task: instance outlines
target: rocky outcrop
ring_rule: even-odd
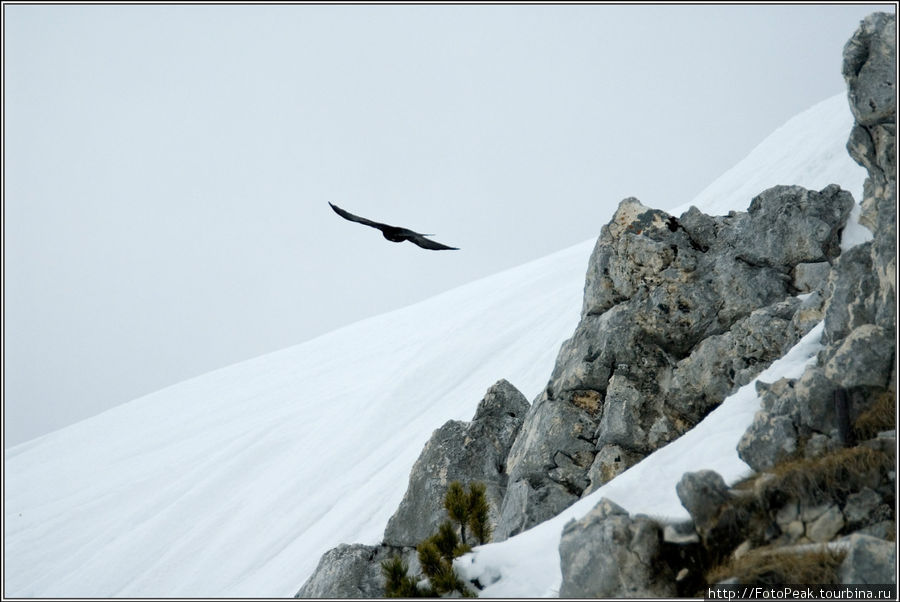
[[[843,75],[847,83],[850,106],[856,122],[848,142],[848,150],[853,158],[868,170],[869,176],[865,184],[860,221],[875,233],[871,248],[874,270],[878,278],[880,291],[875,304],[876,324],[893,332],[896,289],[896,211],[897,207],[895,139],[896,95],[896,23],[894,14],[876,13],[866,18],[844,49]]]
[[[750,380],[781,355],[815,324],[822,296],[808,304],[794,296],[811,286],[810,266],[832,262],[840,254],[840,234],[854,202],[850,194],[833,185],[817,192],[794,186],[777,186],[752,199],[748,210],[721,217],[707,216],[693,208],[678,218],[643,206],[635,199],[624,199],[610,222],[603,228],[589,264],[582,317],[573,337],[563,345],[547,388],[533,404],[507,459],[511,493],[502,506],[498,537],[512,535],[556,513],[694,426],[729,394]]]
[[[886,390],[892,390],[896,375],[895,323],[896,291],[896,166],[895,149],[896,25],[894,16],[878,12],[866,18],[845,47],[843,73],[848,85],[850,106],[856,120],[847,147],[852,157],[868,170],[860,221],[873,231],[873,240],[849,250],[836,259],[825,287],[823,349],[801,378],[774,385],[762,391],[763,407],[738,446],[740,457],[756,470],[768,470],[778,461],[802,454],[807,457],[849,444],[847,428]],[[839,416],[835,403],[843,403],[844,419]],[[846,402],[834,402],[836,394],[845,398]]]
[[[295,595],[296,598],[383,598],[385,591],[385,580],[381,570],[381,563],[396,555],[400,555],[409,566],[414,567],[418,565],[415,549],[386,546],[369,546],[358,544],[342,544],[323,555],[315,571]]]
[[[408,488],[396,512],[388,522],[383,539],[386,544],[397,546],[414,546],[435,533],[447,516],[442,503],[449,484],[453,481],[464,483],[480,482],[486,485],[486,496],[490,506],[490,524],[495,530],[499,519],[499,509],[506,491],[507,482],[505,468],[506,458],[513,441],[519,430],[529,407],[528,401],[515,387],[505,380],[501,380],[490,388],[480,403],[471,422],[449,421],[433,434],[412,469]]]
[[[623,509],[611,501],[604,498],[587,514],[579,520],[568,523],[563,530],[559,548],[562,568],[562,580],[559,595],[563,598],[611,598],[630,597],[649,598],[672,597],[676,596],[675,576],[666,570],[661,570],[662,529],[659,523],[642,514],[632,517]]]
[[[742,487],[732,489],[713,471],[685,474],[676,491],[692,518],[690,530],[699,540],[698,565],[716,579],[765,579],[775,565],[779,579],[821,577],[836,583],[895,583],[896,563],[894,537],[896,461],[893,430],[859,441],[875,427],[893,429],[895,408],[896,204],[894,109],[896,57],[894,16],[878,13],[867,18],[845,48],[843,70],[856,123],[848,143],[849,153],[868,170],[861,222],[873,231],[873,240],[839,255],[834,230],[814,225],[823,215],[797,211],[798,203],[785,206],[804,226],[799,233],[772,227],[773,238],[739,238],[754,228],[732,229],[725,234],[712,217],[687,214],[671,222],[673,233],[680,225],[697,250],[709,255],[717,241],[728,239],[737,260],[753,267],[773,268],[792,277],[787,291],[809,294],[801,300],[778,300],[777,285],[758,272],[761,307],[723,322],[721,310],[715,318],[697,319],[687,332],[671,327],[673,345],[656,344],[649,365],[667,402],[654,417],[672,410],[688,424],[738,382],[748,382],[757,372],[739,361],[793,342],[813,324],[824,319],[823,350],[800,378],[756,385],[763,406],[737,447],[740,455],[758,474]],[[635,450],[625,442],[632,435],[652,440],[645,413],[653,398],[652,389],[618,382],[618,363],[603,361],[605,351],[619,362],[621,357],[604,341],[566,374],[571,378],[556,394],[559,400],[577,384],[599,385],[603,396],[598,402],[601,423],[611,401],[619,405],[605,434],[616,447],[614,458]],[[663,258],[664,246],[637,245],[639,250],[631,255],[641,266],[633,280],[611,252],[592,262],[584,314],[612,312],[641,294],[641,287],[665,286],[671,262]],[[569,583],[590,583],[590,589],[570,589],[574,595],[593,595],[604,575],[602,560],[593,571],[584,569],[586,550],[576,554],[577,529],[595,529],[586,516],[584,525],[569,524],[567,555],[561,550],[563,578],[574,571],[579,576]],[[665,218],[652,219],[634,207],[620,213],[617,231],[646,232]],[[658,558],[628,585],[634,590],[659,585],[654,577],[671,573],[671,564]],[[726,315],[738,314],[728,299],[706,293]],[[627,336],[642,329],[639,323],[607,337],[633,342]],[[744,220],[749,220],[774,190],[755,198]],[[613,475],[621,469],[592,467],[592,476]],[[626,595],[625,588],[609,589],[606,595]],[[779,256],[776,239],[787,241],[793,235]],[[714,274],[705,282],[709,290],[716,291]],[[628,535],[620,535],[617,546],[627,548]],[[677,295],[691,289],[680,284]],[[691,340],[702,330],[702,341]],[[603,435],[594,442],[601,449]]]

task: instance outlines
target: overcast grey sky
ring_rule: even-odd
[[[7,447],[190,377],[309,339],[351,322],[406,305],[598,235],[619,200],[630,195],[661,209],[686,202],[787,119],[845,87],[840,73],[842,47],[872,6],[614,6],[130,5],[112,6],[5,5],[4,406]],[[329,200],[357,214],[429,233],[460,250],[437,252],[385,241],[377,231],[344,221],[329,210]]]

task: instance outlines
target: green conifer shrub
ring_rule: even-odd
[[[472,482],[467,493],[461,482],[453,481],[448,487],[444,500],[444,506],[451,520],[441,524],[437,532],[417,546],[417,555],[423,573],[428,579],[431,588],[421,588],[407,573],[408,568],[398,556],[382,563],[382,572],[386,579],[385,591],[386,597],[432,597],[457,592],[464,597],[477,597],[453,569],[453,560],[473,549],[466,541],[466,527],[481,545],[490,540],[491,528],[488,521],[489,509],[485,484]],[[454,523],[460,528],[458,537]]]
[[[489,506],[486,496],[486,486],[482,483],[471,483],[467,494],[461,482],[455,481],[449,485],[445,498],[444,504],[449,516],[459,526],[462,543],[467,544],[466,530],[468,526],[480,545],[490,540],[491,528],[488,520]]]
[[[490,539],[492,533],[492,529],[489,523],[489,505],[486,496],[486,486],[482,483],[472,483],[469,487],[468,506],[469,504],[468,523],[473,534],[480,544],[487,543]]]
[[[459,481],[451,482],[445,495],[444,504],[450,518],[458,524],[460,528],[462,542],[466,544],[466,539],[465,528],[469,513],[469,500],[462,485]]]
[[[385,586],[385,595],[389,598],[405,598],[434,597],[436,593],[432,590],[420,588],[414,579],[408,576],[407,572],[408,567],[399,556],[395,556],[390,559],[386,560],[381,563],[381,569],[386,581]]]

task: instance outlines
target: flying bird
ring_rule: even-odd
[[[329,204],[336,213],[345,219],[372,227],[380,230],[386,239],[393,242],[409,241],[425,249],[434,250],[458,250],[458,248],[448,246],[426,238],[432,234],[421,234],[405,228],[384,224],[354,215],[343,209],[329,202]]]

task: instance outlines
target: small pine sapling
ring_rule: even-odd
[[[468,546],[466,531],[468,527],[480,545],[489,541],[491,533],[491,527],[489,523],[489,506],[486,496],[486,486],[482,483],[470,483],[468,494],[460,482],[456,481],[449,484],[445,497],[444,504],[449,516],[459,527],[462,544]]]
[[[492,529],[489,520],[489,504],[486,497],[486,486],[482,483],[472,483],[469,487],[468,506],[469,504],[468,521],[467,521],[472,533],[477,539],[480,544],[486,543],[490,540]]]
[[[422,572],[428,579],[431,588],[421,589],[413,578],[406,575],[407,567],[398,556],[381,564],[386,581],[385,592],[387,597],[433,597],[457,592],[464,597],[477,597],[458,576],[453,568],[453,560],[472,550],[466,539],[466,528],[481,544],[489,542],[491,531],[489,520],[489,505],[486,495],[486,486],[481,483],[470,484],[468,494],[460,482],[454,481],[448,487],[444,500],[444,506],[451,520],[441,524],[437,533],[417,545],[417,555]],[[459,528],[459,537],[454,526],[454,521]]]
[[[419,588],[415,580],[408,576],[407,572],[408,567],[399,556],[395,556],[390,559],[386,560],[381,563],[381,569],[385,579],[385,594],[387,598],[405,598],[434,597],[435,592],[428,590],[424,590]]]
[[[460,544],[459,539],[452,525],[448,520],[441,524],[437,533],[427,540],[433,542],[441,553],[446,558],[452,558],[459,555],[455,553]]]
[[[460,536],[463,544],[467,543],[465,530],[469,515],[469,500],[462,485],[459,481],[454,481],[449,484],[444,500],[444,505],[450,518],[458,524],[460,528]]]

